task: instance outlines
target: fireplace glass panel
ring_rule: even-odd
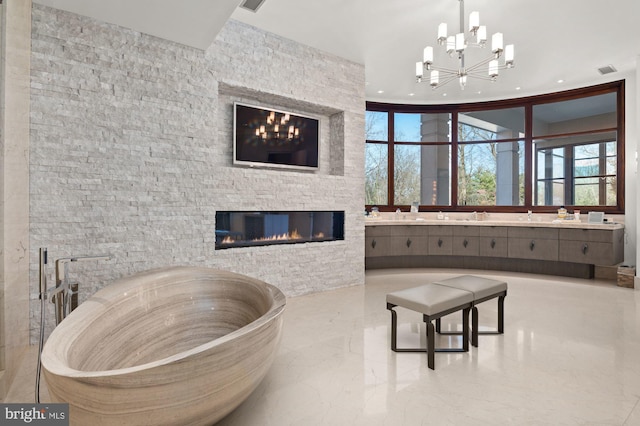
[[[216,215],[216,238],[215,249],[225,249],[237,247],[248,247],[277,244],[287,244],[344,240],[344,211],[274,211],[266,212],[244,211],[218,211]]]

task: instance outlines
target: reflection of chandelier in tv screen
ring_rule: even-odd
[[[290,117],[289,113],[277,113],[274,111],[270,111],[266,118],[266,124],[261,124],[255,131],[255,136],[264,140],[275,139],[281,139],[289,141],[299,138],[299,133],[300,129],[289,123]]]

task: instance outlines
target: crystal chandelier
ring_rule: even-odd
[[[491,55],[471,66],[465,65],[465,54],[467,47],[474,47],[485,48],[487,43],[487,31],[486,26],[480,26],[479,12],[475,11],[470,14],[469,18],[468,33],[465,33],[464,10],[464,0],[459,0],[460,18],[460,32],[454,35],[448,35],[446,22],[438,25],[437,43],[445,48],[450,57],[458,56],[458,69],[446,68],[434,65],[434,50],[432,46],[424,47],[423,62],[416,62],[416,78],[418,82],[428,81],[433,89],[446,84],[457,78],[459,82],[461,89],[465,88],[468,77],[484,80],[496,81],[499,70],[514,67],[514,44],[503,46],[503,34],[499,32],[493,34],[491,38]],[[426,79],[424,73],[428,73]]]

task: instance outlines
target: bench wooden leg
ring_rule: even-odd
[[[480,331],[479,329],[478,310],[476,306],[473,307],[471,314],[471,332],[470,336],[471,342],[474,347],[478,347],[478,335],[493,335],[504,334],[504,301],[507,294],[502,294],[498,296],[498,307],[497,330]],[[439,325],[440,318],[436,322],[436,331],[443,335],[453,335],[460,334],[462,333],[457,331],[447,332],[442,332]],[[482,302],[486,301],[486,299],[481,301]]]
[[[442,331],[441,328],[441,318],[437,318],[435,321],[435,330],[438,334],[445,335],[461,335],[463,331]],[[464,312],[463,315],[464,317]]]
[[[428,352],[428,348],[397,348],[397,313],[393,308],[396,306],[389,304],[387,308],[391,313],[391,350],[395,352]]]
[[[470,332],[469,321],[469,317],[471,309],[471,305],[469,307],[461,309],[462,313],[462,317],[463,329],[461,332],[444,332],[440,334],[447,335],[462,335],[462,348],[435,348],[435,352],[468,352],[469,348]],[[431,322],[428,317],[425,316],[424,322],[431,325]],[[433,331],[435,331],[435,327],[432,325]],[[436,319],[436,325],[439,318]]]
[[[498,297],[498,309],[497,330],[491,331],[478,331],[477,334],[482,335],[491,335],[504,334],[504,300],[507,294],[503,294]]]
[[[469,349],[469,314],[470,308],[465,308],[467,309],[463,309],[463,338],[462,336],[463,351],[467,352]]]
[[[463,331],[457,334],[462,334],[462,348],[435,348],[435,327],[432,319],[425,315],[423,317],[426,327],[426,348],[397,348],[397,313],[393,308],[397,305],[387,304],[387,309],[391,311],[391,350],[395,352],[427,352],[428,367],[435,370],[435,352],[468,352],[470,335],[469,328],[469,316],[471,308],[470,303],[467,308],[458,309],[462,310],[463,320]]]
[[[503,334],[504,332],[504,302],[505,296],[503,295],[498,297],[498,333]]]
[[[478,347],[478,329],[479,325],[478,314],[478,310],[476,306],[475,305],[472,309],[472,315],[471,336],[471,342],[474,347]]]
[[[433,323],[429,320],[426,324],[427,347],[428,367],[433,370],[435,369],[435,332]]]
[[[391,348],[393,351],[397,351],[397,315],[395,311],[396,310],[390,309],[391,313],[391,344]]]

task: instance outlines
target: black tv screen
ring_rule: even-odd
[[[314,118],[272,109],[263,108],[240,103],[234,103],[234,164],[242,164],[252,166],[287,167],[311,169],[317,169],[319,157],[319,120]]]

